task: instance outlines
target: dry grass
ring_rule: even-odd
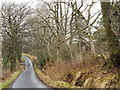
[[[117,76],[117,69],[113,68],[108,69],[105,67],[105,63],[106,61],[99,57],[92,57],[89,55],[84,56],[84,58],[80,60],[80,56],[79,55],[77,56],[73,60],[67,61],[57,61],[52,64],[48,63],[45,66],[42,70],[42,71],[38,69],[35,69],[38,76],[41,80],[49,86],[54,87],[60,88],[61,87],[68,88],[77,87],[75,86],[84,87],[90,87],[95,88],[106,87],[106,85],[108,85],[107,87],[117,87],[118,81],[116,78]],[[89,79],[89,83],[87,82]],[[106,82],[107,84],[105,84]],[[106,78],[108,79],[105,79]],[[91,83],[93,84],[90,84]]]
[[[45,84],[50,88],[81,88],[77,86],[75,86],[73,85],[68,83],[68,82],[61,81],[59,80],[55,80],[51,79],[51,77],[44,74],[46,73],[44,73],[35,66],[35,71],[37,75],[40,80],[41,81],[45,83],[43,84]]]
[[[57,61],[53,64],[48,64],[50,63],[46,64],[46,65],[42,71],[47,75],[48,75],[52,78],[50,79],[57,80],[64,80],[63,76],[64,77],[66,76],[70,73],[73,73],[79,71],[84,71],[82,72],[88,71],[92,71],[94,68],[95,67],[101,64],[104,64],[104,60],[103,60],[100,58],[94,58],[88,55],[85,56],[84,59],[80,60],[79,58],[79,54],[77,57],[70,61]]]

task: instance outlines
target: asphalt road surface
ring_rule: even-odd
[[[40,81],[39,80],[36,75],[34,71],[34,69],[31,61],[28,57],[24,56],[23,57],[25,60],[25,69],[20,75],[14,83],[12,87],[13,88],[47,88],[47,86],[46,86]]]

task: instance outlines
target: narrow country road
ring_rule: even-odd
[[[46,86],[41,82],[40,82],[35,73],[34,70],[31,60],[27,57],[25,56],[22,57],[25,59],[25,69],[20,75],[13,85],[12,88],[47,88],[47,86]]]

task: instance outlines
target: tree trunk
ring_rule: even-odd
[[[89,38],[90,40],[91,53],[91,55],[95,55],[95,50],[94,45],[92,32],[89,24],[88,25],[88,30],[90,34]]]
[[[14,47],[13,40],[14,42],[13,38],[14,40],[13,35],[11,35],[11,41],[10,52],[11,50],[10,55],[10,61],[11,65],[10,68],[10,72],[13,72],[13,67],[14,69],[13,65],[14,53]]]
[[[115,34],[111,28],[110,13],[111,9],[110,6],[110,2],[101,2],[101,6],[103,15],[104,23],[104,28],[105,26],[107,40],[109,44],[110,58],[110,63],[116,67],[119,67],[120,65],[120,53],[119,42]]]
[[[15,40],[14,29],[12,28],[12,24],[10,23],[11,36],[10,49],[10,64],[11,64],[10,68],[10,72],[12,72],[16,70],[16,64],[15,51]],[[10,20],[11,22],[11,19]]]
[[[22,42],[21,41],[17,41],[18,43],[17,48],[16,46],[17,50],[16,49],[17,52],[17,58],[20,65],[21,61],[22,51]]]
[[[72,26],[74,14],[74,6],[72,9],[72,14],[70,22],[70,34],[69,45],[70,55],[73,60],[72,49],[71,51],[72,45],[73,33],[72,29],[73,31],[73,24]]]
[[[90,23],[91,15],[90,11],[93,5],[93,3],[92,3],[89,8],[88,11],[88,18],[87,23],[88,29],[90,36],[89,35],[90,45],[91,51],[91,55],[95,55],[95,50],[93,41],[93,37],[91,28]]]

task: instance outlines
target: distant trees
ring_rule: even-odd
[[[95,3],[90,3],[90,5],[87,5],[84,9],[81,9],[85,3],[86,2],[77,3],[79,2],[72,0],[74,1],[68,2],[60,2],[62,1],[54,2],[50,2],[52,3],[46,2],[43,1],[43,2],[42,6],[40,6],[34,11],[34,15],[27,20],[28,24],[29,23],[28,27],[31,32],[29,32],[33,35],[29,35],[31,36],[25,38],[24,41],[27,42],[23,50],[28,49],[26,50],[30,50],[26,52],[33,54],[37,56],[39,60],[37,64],[41,64],[42,68],[44,66],[46,62],[54,62],[55,60],[60,61],[64,61],[64,60],[68,61],[72,60],[77,56],[79,55],[81,57],[78,59],[83,60],[82,56],[86,53],[82,53],[85,51],[86,51],[88,55],[90,52],[90,55],[95,55],[95,50],[94,46],[92,30],[91,29],[95,26],[93,26],[101,14],[101,12],[99,11],[93,15],[91,15],[91,8],[94,4]],[[95,17],[93,16],[96,16],[94,20],[91,23],[91,18]],[[86,17],[83,13],[87,12],[87,19]]]
[[[14,3],[4,3],[3,5],[2,3],[1,10],[2,30],[3,42],[2,55],[3,57],[4,67],[6,66],[7,62],[10,62],[10,69],[11,73],[13,71],[15,71],[16,67],[16,60],[17,58],[20,64],[21,59],[22,49],[22,34],[24,29],[25,31],[26,27],[26,21],[25,21],[27,17],[30,13],[30,10],[25,6],[27,5],[18,5]]]

